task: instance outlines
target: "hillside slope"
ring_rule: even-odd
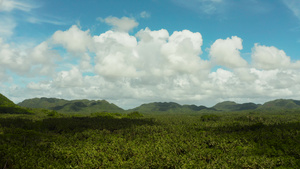
[[[300,101],[296,100],[288,99],[279,99],[271,101],[270,101],[263,104],[259,109],[271,109],[269,110],[278,109],[289,109],[287,110],[292,109],[300,109]]]
[[[211,108],[213,108],[220,111],[235,111],[252,110],[257,109],[260,105],[252,103],[248,103],[238,104],[234,102],[230,101],[223,101],[225,102],[218,103],[214,106]]]
[[[10,100],[6,97],[0,93],[0,106],[15,106],[15,104]]]
[[[31,113],[27,110],[16,105],[10,100],[6,97],[0,93],[0,114],[29,114]]]
[[[46,109],[55,110],[60,113],[68,113],[75,114],[73,113],[80,114],[88,114],[98,112],[116,112],[121,113],[125,110],[115,105],[104,100],[100,100],[96,101],[92,100],[68,100],[53,98],[46,98],[42,97],[44,98],[36,98],[24,100],[24,101],[18,104],[19,106],[31,108],[41,108]]]
[[[182,114],[187,113],[195,113],[204,110],[210,111],[215,109],[208,108],[204,106],[188,105],[181,105],[177,103],[173,102],[155,102],[151,103],[143,104],[133,109],[127,110],[128,111],[137,111],[143,113],[173,113],[178,114],[178,113]]]

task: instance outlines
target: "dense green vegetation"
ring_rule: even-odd
[[[199,111],[198,114],[192,113],[173,114],[168,111],[164,114],[155,113],[143,115],[136,111],[128,113],[107,112],[101,111],[83,115],[68,115],[54,110],[40,109],[25,109],[12,104],[6,107],[18,108],[25,112],[15,113],[8,113],[0,110],[0,168],[134,168],[278,168],[300,168],[300,111],[296,109],[270,111],[269,109],[257,109],[231,112],[213,111],[206,113]],[[161,104],[158,106],[173,109],[167,104]],[[195,109],[200,108],[196,105]]]
[[[288,168],[300,168],[300,116],[299,112],[268,114],[262,114],[254,112],[247,112],[193,115],[155,115],[143,117],[137,112],[129,114],[107,113],[100,112],[87,116],[77,117],[58,114],[53,117],[47,114],[43,116],[29,115],[19,115],[7,116],[1,113],[0,120],[0,167],[13,168],[273,168],[277,167]]]

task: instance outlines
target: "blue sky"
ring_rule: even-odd
[[[294,0],[247,0],[243,1],[225,0],[167,0],[163,1],[153,0],[113,0],[107,1],[85,0],[66,0],[62,1],[54,0],[0,0],[0,92],[16,102],[33,97],[53,97],[69,99],[105,99],[124,108],[130,108],[145,102],[160,101],[174,101],[182,104],[211,105],[224,100],[232,100],[238,102],[252,102],[261,103],[271,99],[284,98],[299,99],[300,79],[300,1]]]

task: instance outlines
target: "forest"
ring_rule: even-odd
[[[0,168],[126,168],[300,168],[300,111],[296,109],[283,110],[279,109],[258,109],[235,111],[215,111],[192,113],[141,113],[137,111],[127,112],[96,112],[88,114],[64,114],[53,110],[38,108],[25,108],[14,104],[2,98],[0,102]]]

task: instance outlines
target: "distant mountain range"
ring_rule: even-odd
[[[72,101],[61,99],[52,98],[48,98],[42,97],[44,98],[39,98],[27,99],[17,105],[24,107],[33,108],[40,108],[54,110],[60,113],[64,113],[68,114],[72,113],[87,114],[98,112],[108,112],[117,113],[115,112],[121,113],[125,111],[121,108],[115,105],[104,100],[100,100],[96,101],[92,100],[70,100]]]
[[[216,111],[216,109],[212,108],[208,108],[204,106],[188,105],[181,105],[177,103],[173,102],[155,102],[153,103],[143,104],[140,106],[133,109],[126,110],[129,111],[137,111],[143,113],[162,113],[160,112],[169,113],[190,113],[204,111]]]
[[[0,113],[8,110],[8,107],[13,107],[14,111],[17,112],[21,110],[21,107],[28,108],[38,108],[45,109],[54,110],[60,113],[69,114],[88,114],[98,112],[113,112],[123,113],[136,111],[147,114],[152,113],[176,114],[208,112],[227,112],[231,111],[264,110],[300,110],[300,101],[296,100],[288,99],[280,99],[267,102],[263,104],[245,103],[239,104],[231,101],[227,101],[219,103],[212,107],[199,106],[195,105],[181,105],[177,103],[173,102],[155,102],[151,103],[143,104],[133,109],[125,110],[115,105],[104,100],[68,100],[53,98],[44,98],[46,97],[39,98],[27,99],[23,101],[16,105],[11,101],[1,94],[0,95]]]

